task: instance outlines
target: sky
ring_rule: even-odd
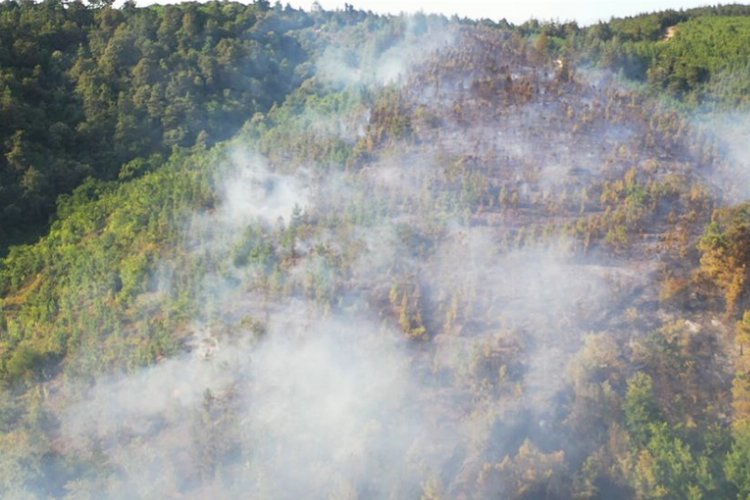
[[[683,0],[570,0],[565,1],[553,0],[491,0],[347,0],[346,2],[359,9],[382,13],[416,12],[421,10],[427,13],[440,13],[450,16],[457,13],[460,17],[479,18],[486,18],[497,20],[504,18],[517,25],[531,18],[542,20],[558,20],[562,21],[575,20],[581,25],[591,24],[601,20],[659,10],[687,8],[708,5],[709,1]],[[343,8],[345,0],[317,0],[326,9]],[[312,0],[289,0],[290,5],[308,10],[312,4]]]

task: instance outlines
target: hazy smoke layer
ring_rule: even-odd
[[[305,171],[295,175],[274,173],[260,156],[235,150],[225,171],[222,203],[213,213],[197,216],[190,229],[196,255],[209,249],[215,261],[229,260],[223,271],[205,275],[203,309],[196,317],[191,352],[124,378],[104,379],[72,400],[62,416],[60,445],[104,458],[102,483],[85,486],[114,497],[191,496],[212,495],[261,498],[411,498],[437,485],[454,493],[477,490],[461,478],[475,476],[488,456],[498,460],[517,452],[520,436],[537,435],[541,446],[557,444],[548,423],[555,419],[555,399],[564,388],[562,373],[586,332],[640,280],[621,271],[579,262],[563,239],[507,251],[498,232],[449,220],[441,226],[438,246],[423,251],[406,230],[418,231],[430,219],[399,208],[406,193],[396,189],[381,199],[394,210],[393,217],[379,218],[341,234],[341,227],[297,238],[295,261],[284,286],[302,292],[300,299],[274,299],[254,289],[267,278],[262,270],[232,265],[232,252],[243,239],[243,227],[282,233],[295,217],[323,220],[341,213],[381,182],[390,190],[387,174],[342,174],[313,180]],[[348,281],[355,284],[334,309],[323,307],[313,288]],[[348,265],[332,266],[323,249],[334,253],[350,247],[359,249]],[[432,342],[410,340],[403,330],[423,326],[436,335]],[[399,326],[398,315],[412,315],[408,324]],[[391,303],[384,304],[377,298],[391,294]],[[451,484],[441,484],[444,478],[459,478]]]
[[[726,203],[733,204],[744,202],[750,198],[750,156],[747,146],[750,141],[750,115],[736,113],[726,114],[704,114],[697,122],[697,128],[710,137],[719,139],[724,150],[715,152],[725,161],[720,162],[714,169],[705,173],[709,180],[717,187],[717,191]]]
[[[642,123],[616,116],[618,124],[605,128],[606,91],[593,84],[580,91],[586,103],[565,101],[552,73],[538,76],[530,63],[513,61],[506,53],[482,46],[480,62],[463,55],[475,72],[462,73],[448,43],[480,43],[409,23],[398,42],[382,50],[332,46],[317,64],[321,81],[369,87],[371,91],[413,78],[400,103],[413,119],[406,134],[377,130],[376,110],[365,111],[368,130],[347,130],[341,117],[315,115],[317,138],[355,142],[372,155],[359,169],[337,164],[335,171],[262,157],[253,143],[227,148],[225,165],[217,165],[220,203],[211,211],[196,215],[186,229],[184,257],[197,271],[197,306],[183,354],[131,375],[99,379],[92,387],[69,384],[53,401],[62,410],[57,448],[81,457],[85,465],[67,492],[119,498],[438,498],[519,497],[537,484],[547,496],[567,496],[555,479],[566,473],[566,455],[581,463],[590,450],[581,450],[568,419],[575,409],[568,372],[579,349],[601,342],[615,358],[631,333],[624,314],[655,303],[641,288],[658,267],[657,258],[645,262],[585,252],[565,228],[592,205],[586,188],[603,181],[619,181],[627,170],[652,159],[640,150]],[[492,108],[476,97],[489,75],[515,63],[493,98],[502,103]],[[440,59],[448,69],[442,82],[433,81],[426,53],[435,48],[449,52]],[[681,165],[666,162],[654,180],[679,171]],[[639,241],[643,254],[656,248],[644,233]],[[574,131],[565,120],[581,112],[582,125]],[[175,288],[164,271],[162,290]],[[426,65],[416,78],[410,72],[416,63]]]

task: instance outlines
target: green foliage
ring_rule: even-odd
[[[693,19],[675,26],[675,34],[673,38],[660,44],[648,71],[649,81],[677,95],[682,95],[690,99],[699,99],[705,97],[732,105],[748,104],[748,94],[750,79],[750,17],[706,17]]]
[[[653,392],[653,381],[647,374],[639,372],[628,381],[628,386],[624,406],[627,428],[636,446],[643,446],[649,441],[652,435],[653,428],[653,424],[659,420],[660,415]]]
[[[576,39],[582,57],[598,64],[621,72],[628,78],[649,83],[659,91],[663,91],[693,107],[699,104],[711,104],[726,108],[749,105],[750,76],[750,9],[740,4],[678,11],[666,11],[621,19],[614,19],[608,23],[595,25],[584,30],[584,35]]]
[[[724,469],[727,480],[736,488],[737,494],[736,498],[746,498],[750,497],[750,428],[746,422],[736,428],[734,432],[734,442],[731,449],[726,458]]]
[[[209,145],[232,135],[252,113],[269,110],[301,82],[305,71],[296,71],[309,56],[288,32],[310,26],[313,21],[305,12],[289,9],[281,11],[263,9],[261,4],[212,3],[113,9],[106,1],[87,9],[79,0],[65,4],[61,2],[7,2],[0,4],[0,199],[0,252],[11,236],[32,224],[45,224],[54,212],[57,195],[69,192],[89,175],[100,179],[131,178],[158,167],[175,146]]]
[[[42,367],[54,368],[61,357],[66,356],[68,369],[80,374],[92,374],[102,362],[124,368],[151,362],[158,356],[173,352],[177,345],[173,336],[163,334],[173,328],[190,303],[175,291],[152,298],[162,303],[163,310],[157,315],[149,301],[137,301],[138,297],[155,292],[157,284],[153,264],[163,253],[167,245],[175,243],[190,211],[213,205],[211,179],[206,166],[217,161],[214,153],[200,153],[189,156],[177,152],[165,166],[130,183],[119,184],[88,181],[60,201],[60,218],[52,225],[49,235],[33,246],[14,247],[9,256],[0,263],[3,288],[4,352],[0,352],[0,378],[9,381],[33,378],[43,374]],[[125,337],[122,324],[129,324]],[[96,351],[100,356],[89,357]]]
[[[17,347],[11,356],[7,361],[5,365],[5,372],[8,377],[16,379],[21,378],[33,378],[35,373],[39,372],[46,356],[29,346],[21,344]]]
[[[246,138],[257,142],[259,151],[276,161],[314,161],[323,166],[344,166],[351,160],[357,139],[356,129],[364,126],[360,119],[369,105],[367,92],[363,89],[346,89],[339,91],[332,91],[323,85],[315,84],[313,80],[308,80],[290,98],[283,106],[275,107],[266,115],[256,114],[244,129]],[[344,121],[343,117],[349,118],[349,122]]]
[[[651,436],[645,448],[639,454],[634,477],[636,494],[642,498],[677,498],[692,499],[711,498],[716,490],[716,485],[709,469],[708,459],[704,457],[695,457],[688,446],[670,430],[667,423],[651,424],[650,432]]]
[[[726,447],[723,430],[709,429],[697,440],[693,438],[694,448],[689,443],[690,436],[680,427],[675,427],[666,422],[655,398],[653,379],[640,371],[630,379],[624,404],[626,426],[631,439],[632,468],[629,475],[631,483],[638,497],[645,498],[712,498],[725,489],[721,460]]]
[[[732,388],[734,419],[735,426],[741,426],[744,428],[750,420],[750,359],[748,359],[748,350],[750,342],[750,311],[745,311],[741,320],[737,322],[735,329],[735,343],[739,348],[739,355],[735,361],[735,375]]]

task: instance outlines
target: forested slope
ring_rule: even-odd
[[[744,7],[659,13],[592,26],[474,22],[431,16],[377,16],[356,10],[300,12],[260,3],[249,6],[228,3],[117,9],[47,3],[2,6],[70,32],[74,14],[89,22],[59,80],[75,90],[67,98],[70,109],[109,109],[97,119],[45,107],[33,150],[93,169],[60,186],[50,229],[36,244],[12,247],[0,268],[0,494],[10,497],[439,498],[743,498],[750,492],[747,359],[750,324],[748,284],[750,225],[749,190],[735,182],[749,166],[734,135],[732,119],[713,130],[686,109],[743,105],[743,45],[723,42],[727,25],[744,34]],[[58,152],[43,131],[64,117],[74,131]],[[100,149],[81,148],[79,142],[99,130],[107,139]],[[714,41],[735,58],[712,59]],[[693,82],[685,61],[707,72]],[[108,97],[98,100],[84,91],[90,83]],[[152,116],[148,100],[156,91],[161,108]],[[154,79],[138,81],[139,66]]]
[[[750,7],[741,5],[727,5],[677,11],[672,10],[615,20],[586,28],[577,39],[576,50],[583,58],[598,65],[621,71],[629,78],[650,84],[658,91],[679,99],[688,109],[694,107],[729,109],[738,105],[747,106],[748,92],[747,83],[750,78],[748,63],[750,28],[749,20]]]
[[[296,39],[284,33],[310,25],[313,20],[302,11],[271,9],[267,4],[191,3],[139,10],[129,3],[121,9],[91,9],[78,2],[8,2],[0,4],[0,173],[0,240],[23,234],[30,224],[45,224],[54,213],[56,196],[69,192],[87,177],[109,180],[137,175],[161,165],[174,146],[189,147],[197,142],[209,145],[229,137],[255,112],[267,110],[303,81],[305,70],[299,67],[309,56]]]

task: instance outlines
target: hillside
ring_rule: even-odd
[[[265,4],[211,3],[137,9],[5,2],[0,8],[9,27],[25,15],[67,33],[79,17],[79,36],[60,57],[47,52],[38,65],[76,88],[98,79],[119,90],[105,122],[65,111],[71,142],[53,142],[46,132],[60,118],[51,111],[33,133],[24,122],[6,121],[6,171],[12,171],[14,137],[36,137],[27,147],[73,165],[88,163],[95,175],[52,169],[69,181],[46,193],[49,228],[28,230],[22,217],[2,225],[7,233],[43,234],[36,244],[12,245],[0,265],[0,496],[12,498],[206,498],[743,498],[750,493],[750,392],[746,379],[750,313],[747,276],[750,241],[745,142],[745,10],[737,6],[646,15],[585,28],[531,22],[518,26],[429,16],[379,16],[355,10],[304,12]],[[19,58],[8,64],[0,52],[0,70],[29,85]],[[169,88],[156,115],[139,98]],[[24,37],[1,29],[2,47],[22,47]],[[86,91],[76,92],[63,107],[89,109]],[[148,84],[135,79],[147,61],[160,71]],[[121,36],[129,40],[115,62],[106,63]],[[24,185],[25,174],[0,182],[8,191]],[[96,130],[101,151],[80,146]],[[691,82],[685,61],[706,71]],[[119,120],[130,121],[132,133],[118,136]],[[8,83],[10,104],[25,102]],[[735,57],[714,58],[713,43]],[[736,30],[737,44],[726,42],[727,26]],[[206,64],[217,76],[209,86]]]
[[[175,147],[190,147],[197,143],[209,145],[232,136],[244,122],[256,112],[268,110],[306,77],[303,65],[309,55],[287,31],[312,25],[312,18],[301,11],[272,9],[266,4],[192,3],[139,10],[129,3],[121,9],[91,9],[77,1],[68,3],[53,1],[39,3],[6,1],[0,4],[0,146],[0,241],[37,237],[54,212],[57,196],[69,192],[88,177],[107,180],[130,177],[159,167]]]

